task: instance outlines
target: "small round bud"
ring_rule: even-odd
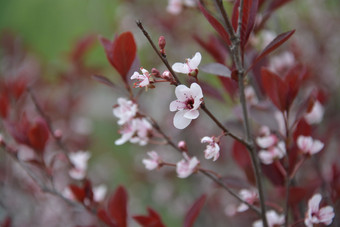
[[[164,36],[160,36],[158,42],[159,47],[162,51],[165,47],[166,43],[165,37]]]
[[[170,72],[168,71],[164,71],[161,76],[161,78],[162,78],[169,81],[172,79],[172,76]]]
[[[178,148],[183,152],[187,152],[188,149],[187,148],[186,142],[184,141],[180,141],[178,144]]]
[[[160,74],[160,73],[156,68],[152,68],[151,72],[153,76],[157,77],[161,77]]]
[[[60,139],[62,136],[62,130],[58,129],[57,128],[54,132],[54,136],[58,139]]]

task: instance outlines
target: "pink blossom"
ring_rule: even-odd
[[[136,82],[134,86],[137,87],[135,86],[141,87],[145,87],[149,85],[152,80],[152,78],[148,71],[141,67],[140,69],[142,72],[142,74],[139,74],[136,70],[134,73],[131,77],[130,79],[132,80],[137,78],[138,82]]]
[[[266,126],[262,126],[260,130],[261,134],[261,136],[256,138],[256,142],[261,148],[266,149],[275,145],[278,141],[278,139],[276,135],[270,133],[270,129]]]
[[[172,69],[176,72],[186,74],[193,74],[194,77],[197,73],[198,69],[198,65],[200,64],[201,60],[201,54],[198,52],[196,52],[196,53],[192,59],[186,59],[186,62],[184,63],[178,63],[180,62],[175,63],[172,65]]]
[[[306,120],[309,124],[316,124],[321,122],[324,114],[324,108],[320,102],[316,100],[313,106],[311,111],[304,116]]]
[[[88,161],[91,155],[90,152],[86,151],[77,151],[79,152],[74,152],[69,154],[70,161],[71,161],[74,167],[69,171],[69,175],[74,179],[79,180],[83,180],[86,175]]]
[[[258,193],[256,191],[252,190],[242,189],[239,193],[240,197],[244,200],[250,204],[254,204],[257,200],[258,202]],[[243,203],[242,203],[238,206],[237,211],[239,212],[243,212],[247,210],[249,208],[247,204]]]
[[[104,199],[107,192],[107,187],[105,185],[101,184],[102,185],[99,185],[95,187],[94,186],[92,190],[93,192],[93,200],[97,202],[101,202]]]
[[[135,116],[138,111],[138,109],[137,104],[130,100],[125,99],[120,97],[117,101],[118,101],[118,103],[113,109],[113,115],[119,118],[118,123],[120,125],[122,125],[131,120]]]
[[[121,145],[128,141],[132,143],[139,143],[139,145],[143,146],[147,144],[152,130],[152,125],[144,118],[135,118],[123,125],[119,132],[122,135],[120,139],[116,140],[115,143],[117,145]]]
[[[198,159],[195,157],[189,158],[186,153],[183,153],[184,157],[184,159],[183,159],[177,163],[176,167],[176,171],[179,178],[185,178],[192,174],[196,169],[197,165],[200,163]]]
[[[280,159],[284,157],[286,153],[285,143],[283,141],[279,141],[276,146],[273,146],[265,150],[260,150],[259,154],[258,155],[262,163],[268,165],[272,163],[277,159]]]
[[[145,168],[149,170],[153,170],[157,168],[162,161],[158,154],[154,151],[151,151],[147,153],[150,158],[148,159],[143,159],[142,161],[145,166]]]
[[[305,221],[304,222],[307,227],[313,227],[313,224],[317,224],[322,223],[326,225],[330,225],[335,215],[334,212],[333,207],[329,206],[324,207],[320,209],[319,207],[322,197],[320,194],[315,194],[308,202],[308,209],[306,213]]]
[[[271,227],[280,226],[284,224],[284,215],[280,215],[275,212],[274,210],[271,210],[266,212],[266,216],[268,224],[268,227]],[[258,220],[253,223],[253,227],[263,227],[263,225],[262,220]]]
[[[180,85],[176,87],[175,92],[177,100],[170,102],[170,111],[179,111],[175,115],[173,122],[175,127],[179,129],[183,129],[187,127],[193,119],[198,118],[199,114],[198,108],[199,108],[201,103],[203,99],[203,95],[201,87],[196,83],[192,83],[189,89],[186,85]]]
[[[299,136],[297,140],[297,144],[299,149],[305,154],[311,155],[315,154],[319,152],[323,149],[324,145],[321,141],[317,140],[313,140],[312,137],[308,136]]]
[[[213,161],[216,161],[218,158],[220,154],[220,152],[219,154],[220,148],[218,144],[215,140],[215,137],[208,137],[206,136],[201,139],[201,143],[208,143],[205,150],[204,149],[205,157],[206,159],[210,159],[213,158]]]

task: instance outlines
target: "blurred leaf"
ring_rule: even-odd
[[[157,212],[150,208],[148,208],[148,216],[138,215],[132,217],[142,226],[145,227],[165,227],[165,226],[162,222],[162,220],[160,216]]]
[[[230,72],[229,68],[222,64],[218,63],[209,63],[211,64],[207,64],[200,67],[200,69],[204,72],[215,75],[227,77],[230,77],[231,73],[231,70]]]
[[[195,221],[199,214],[199,213],[203,206],[205,202],[207,196],[204,194],[199,198],[197,199],[191,207],[186,214],[184,221],[183,227],[192,227]]]
[[[111,218],[116,222],[117,226],[118,227],[126,227],[127,225],[127,202],[128,198],[127,193],[124,187],[123,186],[119,186],[116,190],[114,194],[109,198],[108,209],[108,213],[110,218]]]

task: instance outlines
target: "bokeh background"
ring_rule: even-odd
[[[124,1],[110,0],[0,0],[0,34],[11,32],[40,63],[42,68],[40,76],[51,81],[56,80],[60,72],[69,68],[69,53],[79,39],[88,35],[103,36],[112,39],[115,35],[128,30],[133,31],[138,47],[138,54],[142,67],[149,69],[156,66],[160,71],[165,69],[159,61],[135,24],[135,20],[140,19],[155,41],[163,34],[167,40],[167,49],[170,62],[181,61],[185,58],[190,57],[197,51],[201,51],[204,64],[213,61],[192,38],[195,33],[204,36],[213,31],[197,10],[187,9],[175,16],[165,12],[168,2],[164,0],[129,0]],[[193,176],[186,180],[178,179],[173,169],[165,168],[159,171],[147,172],[140,161],[146,156],[146,152],[155,149],[174,162],[181,157],[168,147],[152,146],[142,147],[132,144],[115,146],[114,141],[119,138],[116,120],[112,114],[112,107],[122,93],[97,83],[88,74],[84,73],[90,82],[86,87],[79,88],[84,96],[78,115],[83,118],[91,138],[90,144],[86,149],[92,153],[89,169],[89,178],[96,184],[105,183],[111,191],[119,185],[124,185],[128,190],[130,198],[129,203],[129,214],[144,213],[147,205],[159,211],[168,226],[180,226],[185,213],[194,200],[204,192],[209,194],[218,193],[207,179],[203,179],[202,176]],[[279,33],[292,29],[297,29],[294,39],[305,58],[306,63],[314,63],[314,70],[320,71],[319,79],[323,87],[328,87],[339,97],[339,86],[340,32],[338,28],[340,5],[339,0],[295,0],[283,7],[271,19],[267,29]],[[168,105],[174,98],[172,87],[159,85],[161,86],[142,95],[143,109],[148,111],[154,118],[161,121],[164,126],[171,125],[173,115],[168,110]],[[101,45],[96,41],[87,54],[85,60],[86,64],[97,69],[98,73],[108,77],[117,84],[121,83],[118,74],[110,66]],[[197,138],[192,138],[188,130],[179,131],[172,127],[165,130],[176,140],[185,139],[201,158],[204,145],[197,143]],[[231,98],[224,97],[227,104],[221,108],[214,99],[209,102],[217,116],[225,119],[232,118]],[[214,132],[214,127],[203,124],[210,121],[204,116],[202,122],[196,123],[193,127],[199,138]],[[225,172],[237,172],[235,164],[228,160],[229,152],[222,156],[224,164],[216,167],[209,162],[205,164]],[[216,215],[199,219],[196,226],[208,226],[217,216],[225,215],[224,210],[219,210]],[[29,216],[26,211],[31,208],[18,203],[18,215]],[[201,78],[220,89],[217,78]],[[223,207],[234,200],[225,195],[225,199],[217,202]],[[228,139],[222,143],[226,150],[230,145]],[[337,109],[338,103],[334,101],[332,110]],[[6,210],[2,208],[1,215],[6,216]],[[32,201],[29,206],[35,205]],[[205,127],[205,131],[199,130]]]

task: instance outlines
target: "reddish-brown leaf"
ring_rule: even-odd
[[[117,227],[126,227],[127,225],[127,204],[128,196],[126,191],[124,187],[123,186],[119,186],[116,190],[114,194],[109,198],[108,209],[108,214],[110,218],[114,220],[117,225]]]
[[[73,194],[77,200],[78,201],[82,203],[86,197],[86,194],[84,189],[80,187],[79,187],[76,185],[70,184],[69,187]]]
[[[111,227],[117,227],[117,225],[113,222],[112,221],[108,215],[105,209],[101,208],[99,208],[97,212],[97,214],[98,218],[106,224]]]
[[[280,46],[285,42],[294,34],[295,30],[293,30],[281,34],[277,36],[274,40],[267,45],[264,49],[254,60],[252,64],[247,70],[247,72],[253,68],[256,63],[257,63],[263,58],[276,49]]]
[[[298,123],[294,131],[293,137],[295,142],[300,135],[306,136],[310,136],[312,132],[312,129],[310,125],[306,122],[304,118],[302,118]]]
[[[229,45],[231,44],[229,36],[224,27],[219,21],[210,14],[200,2],[198,2],[198,5],[200,10],[206,18],[208,21],[212,26],[220,35],[225,42]]]
[[[162,222],[160,215],[157,212],[150,208],[148,208],[148,216],[140,215],[133,216],[134,220],[140,224],[141,226],[146,227],[165,227],[165,226]]]
[[[183,227],[189,227],[193,226],[194,223],[199,214],[199,213],[203,206],[205,202],[207,196],[204,194],[199,198],[197,199],[191,207],[186,214],[184,221]]]
[[[127,75],[136,57],[137,48],[132,32],[125,32],[118,36],[113,42],[103,37],[98,37],[105,50],[108,59],[111,64],[118,72],[121,76],[124,81],[127,82]]]
[[[4,94],[0,94],[0,113],[1,117],[5,119],[5,117],[6,119],[8,114],[9,108],[9,102],[8,97],[7,95],[3,93]]]
[[[242,18],[241,22],[242,22],[240,34],[241,36],[241,46],[242,50],[244,49],[247,42],[249,38],[250,34],[254,27],[256,14],[257,12],[258,4],[258,0],[244,0],[243,7]],[[240,0],[237,0],[234,5],[233,9],[232,20],[232,24],[235,31],[236,32],[237,31],[239,15],[239,10]]]
[[[262,68],[261,72],[262,76],[262,84],[266,94],[270,98],[272,102],[279,110],[283,111],[288,110],[289,105],[288,101],[287,101],[289,97],[286,96],[288,96],[289,88],[287,85],[279,76],[265,68]]]
[[[30,143],[31,146],[36,150],[40,152],[43,152],[44,149],[47,141],[49,137],[49,131],[45,122],[41,119],[40,119],[36,121],[32,127],[31,125],[29,132],[28,131],[28,136]]]
[[[244,145],[239,142],[235,141],[233,145],[232,152],[232,156],[233,158],[236,162],[243,170],[248,180],[251,184],[255,184],[256,183],[254,174],[253,172],[251,159],[249,153],[247,149]]]
[[[87,35],[89,36],[86,36],[77,41],[71,53],[70,52],[70,57],[73,62],[78,62],[82,61],[85,55],[88,51],[93,45],[96,39],[96,36],[92,35]]]

